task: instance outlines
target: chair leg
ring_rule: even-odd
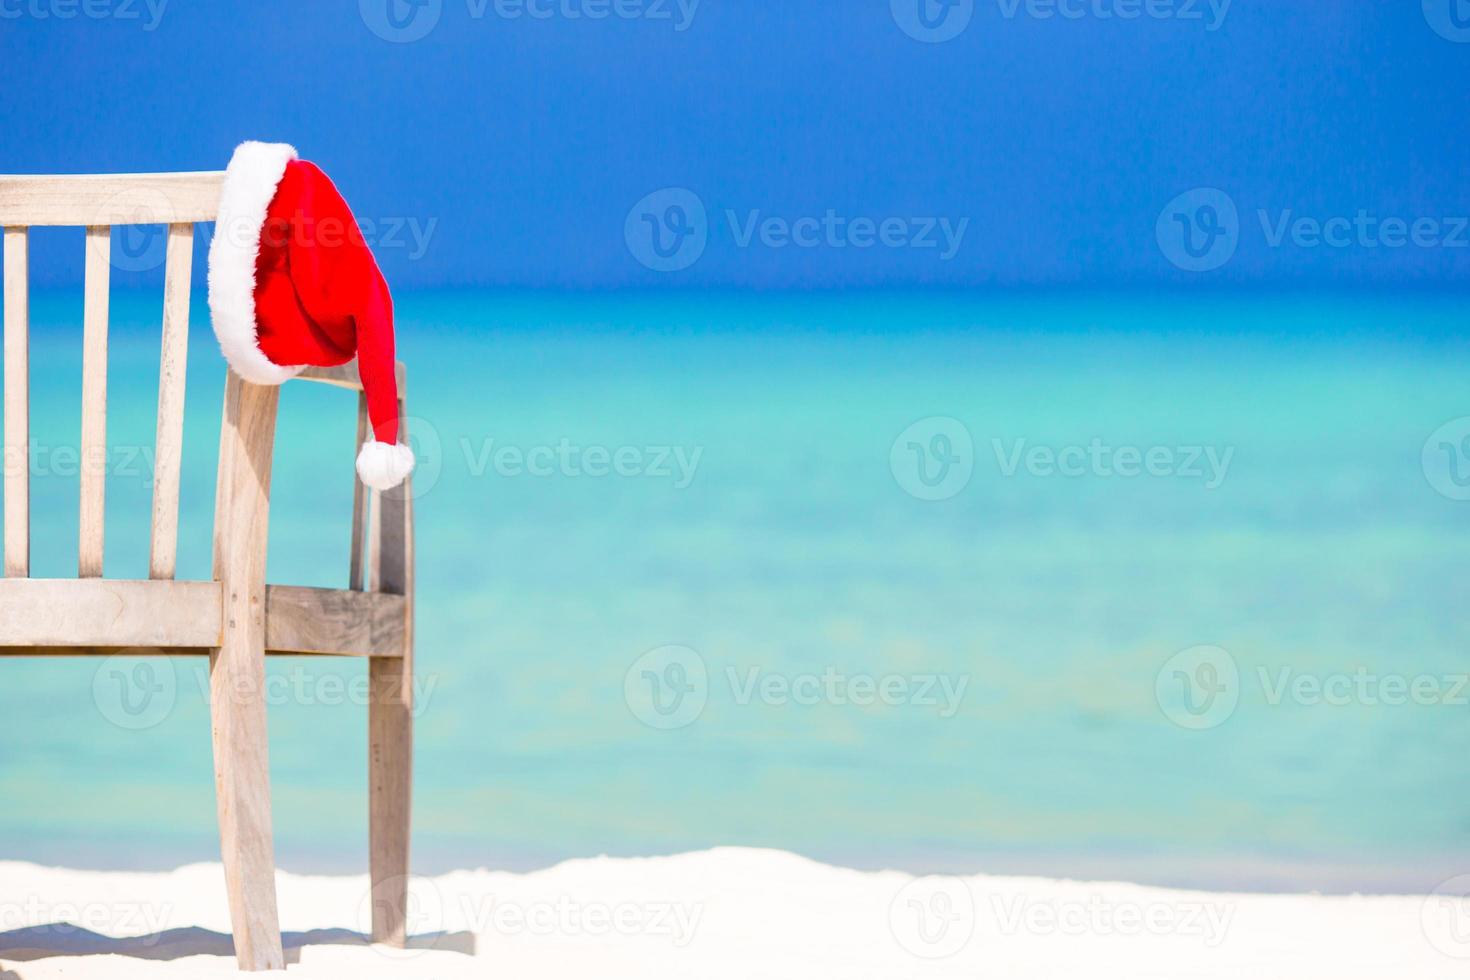
[[[369,802],[370,870],[372,886],[372,941],[400,947],[406,945],[407,931],[412,752],[411,660],[405,659],[370,659],[369,752],[370,798]]]
[[[211,704],[217,800],[222,854],[237,962],[240,970],[279,970],[285,968],[279,925],[274,870],[273,837],[268,765],[263,650],[252,651],[237,643],[232,646],[227,636],[226,645],[211,657]]]
[[[284,970],[275,883],[265,692],[265,570],[271,460],[279,389],[247,384],[231,372],[226,388],[216,506],[214,577],[221,582],[224,598],[221,646],[210,656],[210,690],[217,801],[223,860],[237,961],[241,970]]]

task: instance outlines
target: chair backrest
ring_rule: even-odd
[[[5,577],[30,576],[28,231],[32,226],[81,226],[86,228],[83,334],[83,395],[80,451],[79,578],[100,577],[103,572],[109,298],[111,230],[113,225],[168,225],[150,556],[150,579],[173,580],[176,571],[180,479],[194,222],[215,220],[222,172],[194,173],[113,175],[0,175],[0,223],[4,229],[4,527],[3,568]]]

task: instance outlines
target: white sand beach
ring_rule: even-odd
[[[290,975],[299,978],[453,977],[634,978],[976,978],[1126,977],[1183,980],[1190,978],[1461,978],[1470,967],[1470,934],[1455,931],[1465,904],[1436,897],[1269,895],[1193,892],[1123,884],[991,876],[919,877],[897,872],[862,872],[832,867],[779,851],[724,848],[661,858],[574,860],[530,874],[467,870],[413,882],[412,944],[407,951],[368,946],[362,940],[367,877],[278,876]],[[0,980],[63,978],[203,978],[235,974],[220,867],[201,863],[165,873],[75,871],[4,861],[0,866]]]

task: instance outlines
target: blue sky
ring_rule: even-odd
[[[0,41],[8,82],[0,113],[0,172],[220,169],[241,138],[287,139],[332,174],[362,219],[394,286],[483,285],[579,289],[1269,285],[1461,287],[1470,281],[1470,127],[1470,1],[1450,0],[952,0],[592,0],[345,0],[333,3],[130,0],[0,0]],[[33,273],[41,285],[75,283],[81,272],[80,234],[38,233]]]

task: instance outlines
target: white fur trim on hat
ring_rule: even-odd
[[[208,257],[208,300],[215,334],[228,364],[243,380],[262,385],[278,385],[300,373],[304,366],[280,366],[269,360],[259,347],[254,297],[256,264],[267,210],[289,162],[297,158],[297,151],[288,144],[248,141],[239,145],[233,154],[223,180],[215,230]]]
[[[356,462],[357,472],[364,485],[375,490],[386,491],[398,486],[409,474],[415,466],[415,456],[408,446],[401,444],[392,445],[370,439],[364,443]]]

